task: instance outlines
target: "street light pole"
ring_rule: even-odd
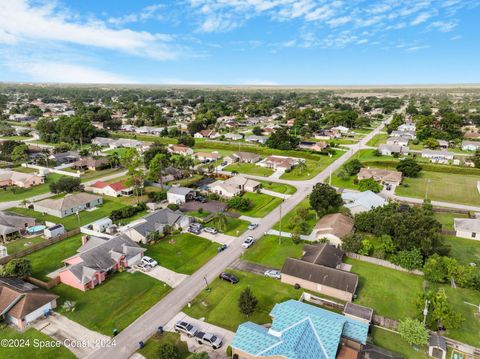
[[[210,290],[208,282],[206,276],[203,277],[206,284],[206,291],[209,291]]]

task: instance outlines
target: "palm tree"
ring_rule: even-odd
[[[217,212],[214,218],[217,223],[218,229],[223,232],[225,232],[227,228],[228,224],[228,220],[227,217],[224,212]]]
[[[100,146],[96,144],[92,144],[90,148],[91,148],[91,150],[95,156],[98,156],[98,152],[99,152],[101,148]]]
[[[29,201],[25,199],[21,201],[21,203],[25,208],[26,210],[29,203]]]
[[[305,161],[300,161],[297,166],[299,170],[300,174],[304,174],[303,173],[307,168]]]
[[[109,165],[110,163],[111,168],[116,168],[119,166],[120,162],[120,157],[118,153],[116,152],[113,153],[113,154],[108,157]]]

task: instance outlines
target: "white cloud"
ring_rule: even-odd
[[[425,22],[426,21],[433,16],[431,13],[426,12],[422,12],[411,21],[410,24],[414,26],[418,25]]]
[[[120,25],[124,25],[129,23],[144,22],[147,20],[154,18],[156,19],[160,19],[163,17],[157,13],[159,10],[164,8],[164,5],[160,4],[154,4],[156,5],[151,5],[144,8],[138,13],[133,13],[119,17],[111,17],[107,19],[108,23],[119,26]]]
[[[436,22],[432,22],[428,27],[428,29],[435,29],[441,32],[451,32],[457,25],[457,23],[453,21],[447,21],[449,22],[441,21],[434,21]]]
[[[405,49],[405,51],[410,52],[415,52],[424,49],[430,48],[430,46],[426,45],[418,45],[414,46],[408,47]]]

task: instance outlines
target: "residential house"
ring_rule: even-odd
[[[477,240],[480,240],[480,219],[462,218],[454,218],[454,229],[456,232],[456,236],[458,237]]]
[[[114,149],[115,148],[132,148],[136,149],[141,152],[148,150],[151,144],[150,142],[144,142],[132,139],[123,138],[119,138],[112,143],[110,144],[110,148]]]
[[[319,152],[323,150],[328,147],[327,143],[322,141],[318,142],[315,142],[301,141],[298,146],[299,148],[308,150],[313,151]]]
[[[164,129],[164,128],[155,127],[145,126],[141,126],[143,127],[139,127],[134,130],[136,134],[147,134],[160,135]]]
[[[394,171],[382,169],[374,168],[361,168],[357,176],[358,180],[373,178],[377,182],[382,184],[389,185],[388,184],[397,186],[401,183],[402,179],[402,173],[398,171]]]
[[[380,144],[378,148],[378,149],[381,154],[381,155],[390,156],[396,154],[400,155],[405,154],[405,155],[409,153],[409,147],[407,146],[403,146],[396,144],[391,145],[385,144]]]
[[[167,151],[170,153],[182,155],[186,156],[189,155],[193,155],[194,151],[189,147],[185,145],[181,144],[176,145],[172,144],[171,143],[168,147]]]
[[[86,191],[92,192],[96,194],[110,196],[112,197],[129,196],[133,194],[133,186],[126,186],[124,180],[123,180],[112,183],[108,183],[100,181],[96,182],[90,186],[85,188]]]
[[[305,160],[291,157],[271,155],[267,157],[263,160],[257,163],[257,165],[262,167],[271,168],[276,171],[278,170],[282,171],[286,171],[290,170],[295,166],[301,161]]]
[[[411,123],[406,123],[399,126],[398,129],[400,131],[416,131],[416,127],[415,123],[409,122]]]
[[[168,203],[175,204],[182,204],[186,202],[194,197],[196,193],[193,189],[185,187],[171,187],[167,192],[167,197]]]
[[[184,230],[190,225],[190,217],[184,215],[179,211],[174,211],[168,208],[166,208],[155,212],[151,213],[133,222],[122,228],[122,233],[127,236],[133,241],[141,243],[147,243],[149,234],[153,232],[157,232],[162,235],[165,231],[166,227],[169,227],[175,230],[177,229]]]
[[[373,192],[369,190],[370,191],[358,192],[344,192],[340,195],[345,203],[344,206],[349,209],[352,214],[354,215],[362,212],[369,211],[374,208],[383,206],[386,204],[386,200],[381,197]]]
[[[34,203],[34,210],[43,213],[62,218],[84,210],[96,207],[103,203],[102,197],[87,193],[82,192],[74,194],[67,194],[65,197],[56,199],[46,199]]]
[[[96,232],[103,233],[110,227],[113,225],[113,221],[110,218],[106,217],[107,218],[102,218],[89,224],[88,226],[90,227],[91,225],[91,229]]]
[[[210,191],[218,194],[223,197],[230,198],[243,192],[255,192],[261,189],[261,183],[257,181],[247,178],[241,175],[230,177],[230,178],[224,181],[217,181],[207,186]]]
[[[247,136],[245,140],[248,142],[253,143],[265,144],[268,138],[269,137],[264,136],[252,135],[248,136]]]
[[[469,141],[463,140],[461,146],[463,151],[475,151],[479,149],[480,149],[480,141]]]
[[[3,277],[0,280],[0,317],[8,323],[12,324],[20,330],[24,330],[31,323],[37,319],[44,316],[57,307],[56,301],[59,296],[39,288],[34,285],[17,278]]]
[[[387,140],[387,144],[391,145],[395,145],[404,146],[404,147],[408,146],[410,139],[411,138],[403,136],[400,136],[396,137],[389,137]]]
[[[233,185],[220,180],[219,180],[212,183],[207,186],[209,191],[213,193],[215,193],[223,197],[227,198],[231,198],[237,195],[241,194],[241,189]]]
[[[330,244],[337,246],[341,245],[343,238],[353,232],[354,225],[354,221],[352,218],[339,213],[325,215],[321,218],[313,229],[313,233],[316,239],[320,240],[324,238],[328,240]]]
[[[194,138],[203,138],[214,139],[222,136],[214,130],[210,130],[206,129],[208,130],[202,130],[194,134]]]
[[[252,359],[262,358],[279,359],[332,359],[336,358],[345,359],[355,359],[360,357],[360,352],[367,341],[369,329],[369,325],[360,320],[352,318],[315,306],[294,300],[289,300],[282,303],[276,304],[270,313],[272,320],[271,326],[260,325],[250,322],[241,323],[238,328],[231,344],[233,358]]]
[[[0,237],[5,241],[12,236],[25,233],[26,229],[35,225],[35,218],[27,217],[11,213],[0,211]]]
[[[288,284],[297,285],[306,290],[317,292],[322,294],[348,302],[352,301],[358,285],[358,277],[356,274],[340,269],[343,268],[342,261],[344,253],[341,249],[326,243],[318,245],[304,245],[303,250],[303,255],[301,259],[293,258],[287,258],[285,261],[281,271],[281,281]]]
[[[221,155],[217,152],[213,151],[215,152],[195,152],[193,156],[198,160],[204,163],[208,162],[212,162],[216,161],[221,158]]]
[[[449,146],[449,142],[445,140],[437,140],[438,144],[440,149],[448,149]]]
[[[96,159],[91,157],[87,157],[89,158],[84,158],[77,160],[79,161],[74,162],[72,167],[79,170],[89,170],[94,171],[98,168],[104,166],[106,166],[109,162],[107,158],[105,157],[101,157]]]
[[[403,131],[395,130],[397,131],[393,131],[390,133],[390,137],[406,137],[410,139],[410,140],[414,140],[416,137],[416,132],[414,131]]]
[[[76,254],[64,260],[65,267],[57,273],[61,283],[65,284],[83,291],[94,288],[105,280],[108,274],[132,266],[140,261],[146,249],[141,247],[125,235],[121,235],[110,239],[86,236],[82,237],[82,246],[78,249]]]
[[[93,139],[91,143],[102,147],[109,147],[115,143],[116,141],[115,139],[102,137],[97,137]]]
[[[237,163],[235,162],[244,163],[255,163],[259,161],[260,160],[260,156],[256,153],[250,152],[235,152],[230,155],[224,158],[229,163]]]
[[[447,163],[454,158],[454,153],[447,151],[424,149],[420,155],[424,158],[428,158],[434,163]]]
[[[343,134],[346,134],[350,132],[350,129],[348,127],[342,126],[335,126],[337,127],[332,127],[331,130],[337,131]]]
[[[72,151],[67,151],[67,152],[51,154],[48,158],[51,160],[55,161],[58,165],[76,162],[80,159],[80,154],[79,156],[78,152]]]
[[[316,139],[323,140],[328,140],[340,138],[342,137],[341,132],[333,129],[324,129],[326,130],[322,130],[314,134],[314,138]]]
[[[242,140],[243,138],[243,136],[241,134],[237,133],[228,133],[224,135],[225,138],[229,140]]]
[[[44,177],[38,175],[33,173],[26,173],[8,170],[0,169],[0,188],[14,186],[22,188],[29,188],[34,186],[39,185],[44,183]]]

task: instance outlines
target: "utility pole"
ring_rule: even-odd
[[[281,244],[282,228],[282,208],[283,198],[282,201],[281,200],[279,208],[280,209],[280,213],[279,230],[280,228],[279,233],[279,245]]]
[[[425,306],[423,312],[424,318],[424,322],[423,320],[424,327],[426,324],[426,320],[428,313],[428,309],[429,301],[427,300],[425,300]]]
[[[208,282],[206,276],[203,277],[206,284],[206,291],[209,291],[210,290]]]

